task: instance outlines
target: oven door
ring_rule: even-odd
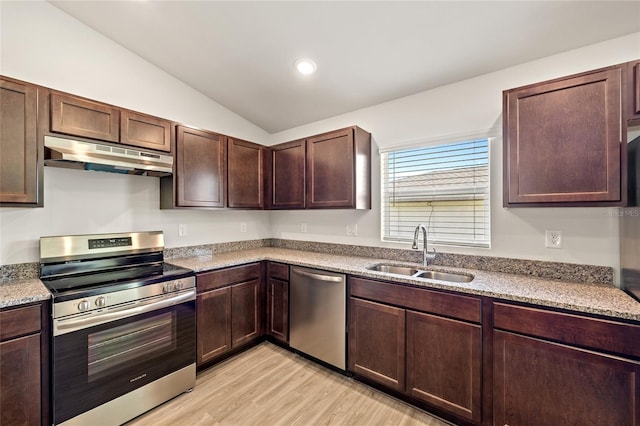
[[[53,356],[53,406],[54,424],[58,424],[150,383],[195,362],[196,354],[195,335],[195,291],[191,294],[173,297],[174,300],[192,299],[171,305],[166,296],[159,301],[136,302],[134,307],[126,307],[105,313],[107,322],[98,315],[94,317],[82,317],[54,321]]]

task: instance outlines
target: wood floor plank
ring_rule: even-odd
[[[352,425],[405,425],[445,426],[450,424],[376,390],[328,369],[270,343],[263,343],[198,374],[195,387],[192,392],[183,394],[128,423],[127,426],[202,425],[247,426],[256,425],[267,426]]]

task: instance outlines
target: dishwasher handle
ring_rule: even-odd
[[[308,272],[294,268],[290,268],[292,272],[315,280],[333,282],[342,282],[343,278],[334,276],[324,275],[313,273]]]

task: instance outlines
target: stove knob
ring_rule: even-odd
[[[176,282],[175,286],[176,290],[182,290],[184,286],[184,283],[181,281],[177,281],[179,282]]]
[[[105,297],[101,296],[96,299],[95,304],[98,307],[103,307],[106,305],[106,301]]]
[[[166,294],[167,293],[171,292],[175,290],[175,288],[172,283],[166,283],[165,285],[164,283],[163,290]]]
[[[79,311],[87,311],[90,307],[90,302],[86,300],[84,300],[80,302],[79,303],[77,306]]]

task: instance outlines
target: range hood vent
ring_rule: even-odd
[[[48,166],[126,174],[153,176],[167,176],[172,174],[173,156],[138,150],[127,147],[118,147],[96,143],[81,141],[50,136],[44,136],[44,145],[46,150],[44,163]]]

